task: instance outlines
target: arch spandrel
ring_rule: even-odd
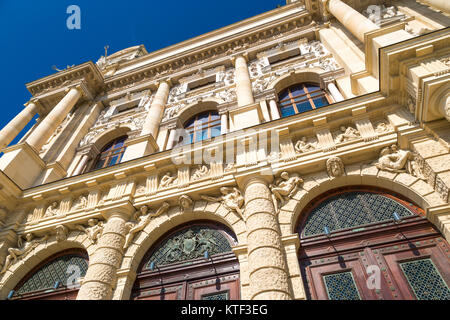
[[[72,231],[64,241],[57,241],[55,236],[50,237],[46,242],[40,244],[23,258],[19,259],[16,263],[12,264],[4,274],[0,276],[0,299],[5,299],[8,295],[10,291],[14,289],[21,280],[31,271],[42,262],[50,258],[51,256],[70,249],[80,249],[85,251],[90,258],[95,250],[95,246],[91,244],[87,236],[78,231]]]
[[[168,232],[186,223],[198,221],[208,221],[211,223],[217,223],[226,226],[236,237],[237,241],[236,246],[246,244],[246,230],[245,223],[237,214],[227,209],[220,203],[205,201],[195,201],[192,207],[194,209],[182,211],[180,207],[173,207],[166,213],[152,220],[140,234],[135,238],[133,242],[124,253],[124,258],[121,265],[120,270],[127,270],[126,274],[118,279],[119,284],[114,295],[114,299],[128,299],[131,292],[131,288],[134,282],[138,268],[143,258],[150,248]]]
[[[413,176],[406,173],[385,174],[385,172],[378,169],[373,165],[353,165],[346,168],[346,173],[339,177],[331,178],[327,175],[322,173],[311,174],[303,177],[304,183],[302,187],[281,209],[279,215],[280,228],[283,236],[288,236],[296,233],[296,227],[303,211],[310,201],[316,198],[330,190],[355,185],[380,188],[396,193],[410,200],[425,211],[429,207],[446,204],[440,195],[429,187],[427,183]]]

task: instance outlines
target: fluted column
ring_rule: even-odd
[[[450,13],[450,1],[448,0],[422,0],[422,2],[426,4],[446,13]]]
[[[37,113],[39,108],[35,102],[30,101],[25,105],[26,107],[15,117],[0,131],[0,149],[2,149],[11,143],[15,138],[25,127],[30,121]]]
[[[362,42],[364,43],[364,37],[365,33],[379,29],[379,27],[367,18],[357,11],[350,6],[346,4],[340,0],[329,0],[328,5],[328,10],[339,22],[356,37]]]
[[[153,100],[142,129],[141,136],[151,134],[156,141],[160,124],[164,114],[164,110],[167,103],[170,89],[169,85],[166,81],[162,81],[159,85],[156,93]]]
[[[330,82],[327,87],[329,91],[333,98],[334,98],[335,102],[339,102],[344,100],[344,98],[340,92],[339,90],[334,83]]]
[[[43,120],[25,141],[37,151],[39,151],[56,129],[62,122],[70,111],[75,105],[82,96],[81,90],[78,86],[70,89],[63,99],[59,102]]]
[[[238,103],[239,106],[245,106],[254,103],[254,99],[253,95],[252,86],[248,69],[247,62],[245,57],[241,55],[235,57],[235,75],[236,91]]]
[[[252,300],[263,300],[261,299],[273,300],[292,299],[289,283],[286,260],[283,252],[280,231],[275,210],[273,204],[270,191],[265,181],[260,178],[253,178],[245,185],[245,212],[247,228],[248,256],[249,273],[251,297]]]
[[[89,263],[89,267],[83,281],[76,300],[108,300],[112,299],[113,293],[113,288],[116,282],[116,273],[122,261],[123,255],[123,246],[125,242],[127,215],[120,213],[114,213],[109,218],[105,225],[101,236],[98,241],[97,248],[90,259]]]

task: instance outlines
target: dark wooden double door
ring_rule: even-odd
[[[360,300],[401,300],[428,299],[446,300],[450,299],[450,259],[449,245],[436,229],[423,217],[408,218],[400,224],[380,224],[359,232],[342,232],[329,237],[324,236],[302,240],[299,256],[301,270],[307,293],[309,299]]]
[[[149,272],[143,272],[137,276],[133,289],[131,299],[136,300],[240,300],[239,265],[234,253],[228,253],[213,257],[213,261],[202,259],[187,263],[181,263],[170,266]]]

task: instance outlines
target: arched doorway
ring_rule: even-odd
[[[191,224],[186,224],[169,232],[146,253],[138,269],[137,277],[133,287],[131,299],[139,300],[240,300],[239,267],[237,259],[231,248],[237,244],[235,235],[226,227],[204,221]]]
[[[10,300],[75,300],[79,290],[79,286],[78,279],[85,276],[88,266],[88,255],[84,250],[76,249],[69,249],[58,253],[45,260],[30,271],[17,285],[11,293]]]
[[[394,300],[450,300],[450,282],[449,245],[434,226],[426,218],[423,210],[407,199],[397,194],[382,189],[365,187],[348,187],[330,191],[312,201],[302,213],[300,222],[297,229],[301,239],[299,262],[308,299],[353,300],[377,299]]]

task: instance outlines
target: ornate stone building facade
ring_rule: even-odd
[[[448,1],[432,0],[417,1],[288,0],[286,6],[149,54],[142,45],[100,57],[97,63],[85,62],[26,85],[33,96],[23,109],[0,133],[3,154],[0,160],[0,299],[354,299],[449,299],[450,179],[450,19]],[[8,145],[37,113],[40,118],[16,145]]]

